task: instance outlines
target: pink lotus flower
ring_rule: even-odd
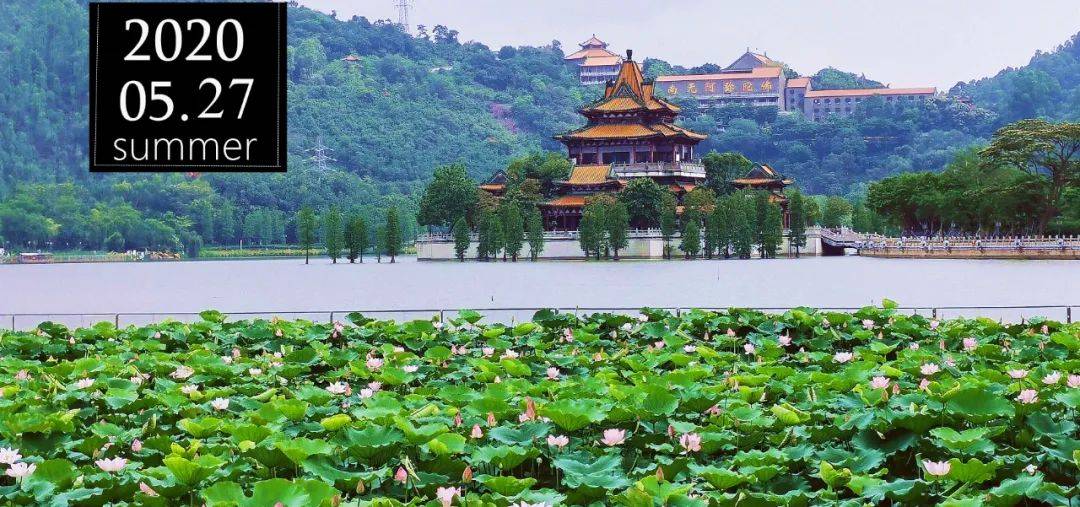
[[[483,347],[482,349],[482,353],[484,357],[490,357],[494,354],[495,350],[494,348],[488,347]]]
[[[211,401],[211,406],[215,409],[221,411],[228,409],[230,401],[226,398],[217,398]]]
[[[281,329],[276,329],[275,332],[275,336],[278,337],[282,337],[283,335],[283,333]]]
[[[1028,374],[1027,370],[1019,369],[1013,369],[1006,372],[1011,378],[1016,379],[1020,379],[1025,378]]]
[[[1043,383],[1047,385],[1052,385],[1058,383],[1061,378],[1061,374],[1057,371],[1053,371],[1045,376],[1042,380]]]
[[[419,366],[417,365],[405,365],[404,367],[403,365],[403,370],[407,373],[414,373],[418,370]]]
[[[474,439],[479,439],[483,437],[483,432],[481,428],[478,424],[474,424],[470,433],[470,437]]]
[[[143,443],[138,439],[134,439],[131,444],[131,450],[136,453],[137,453],[141,451],[143,447]]]
[[[927,473],[928,474],[934,476],[945,476],[951,471],[951,465],[949,461],[936,462],[928,460],[924,460],[923,465]]]
[[[383,365],[383,360],[379,358],[372,357],[366,361],[366,365],[369,370],[376,371],[380,369]]]
[[[36,469],[36,464],[29,464],[20,462],[11,464],[8,470],[5,471],[5,474],[18,480],[33,474]]]
[[[939,326],[940,323],[936,320],[932,320],[929,325],[930,329],[932,330],[936,330]]]
[[[1020,392],[1020,394],[1014,399],[1024,404],[1030,404],[1035,403],[1038,399],[1037,392],[1032,389],[1025,389]]]
[[[937,364],[933,363],[929,363],[921,365],[920,372],[925,376],[930,376],[940,371],[940,369]]]
[[[460,492],[459,488],[439,487],[436,492],[436,495],[442,507],[450,507],[452,504],[455,496],[460,496]]]
[[[0,448],[0,463],[5,464],[13,464],[17,462],[22,459],[22,456],[17,449],[11,448]]]
[[[394,481],[404,484],[408,480],[408,475],[406,471],[403,467],[399,467],[396,471],[394,477]]]
[[[696,433],[688,433],[681,436],[679,442],[685,452],[699,452],[701,449],[701,436]]]
[[[837,352],[834,356],[834,361],[841,364],[846,363],[852,360],[854,356],[854,354],[850,352]]]
[[[683,347],[684,352],[691,354],[695,353],[697,349],[696,346],[692,345],[687,345]]]
[[[81,389],[85,389],[90,387],[94,385],[94,380],[89,378],[84,378],[79,380],[76,384],[77,388]]]
[[[359,393],[361,399],[364,399],[372,397],[374,395],[375,391],[369,388],[362,388]]]
[[[863,320],[862,321],[862,325],[864,329],[869,330],[873,329],[875,326],[875,321],[871,319],[865,319]]]
[[[340,395],[346,393],[348,390],[348,385],[342,382],[335,382],[328,385],[326,389],[329,393],[334,394]]]
[[[458,413],[456,413],[453,420],[455,425],[453,426],[458,427],[462,426],[463,422],[463,419],[459,411]]]
[[[613,428],[605,430],[604,429],[602,443],[608,446],[616,446],[622,444],[625,440],[626,431],[625,430]]]
[[[785,347],[790,345],[791,341],[791,337],[787,335],[783,335],[778,338],[778,340],[780,345]]]
[[[729,328],[728,328],[726,332],[727,336],[730,337],[735,337],[736,335],[736,333],[733,329]]]
[[[232,364],[233,360],[234,359],[230,356],[221,356],[222,361],[227,365]]]
[[[745,355],[746,354],[750,355],[754,355],[756,352],[756,347],[751,343],[746,343],[743,348],[744,348]]]
[[[881,376],[874,376],[870,384],[872,388],[877,389],[886,389],[889,385],[890,381],[887,377]]]
[[[190,367],[185,365],[181,365],[174,371],[169,376],[175,379],[182,380],[188,378],[194,374],[194,370]]]
[[[722,412],[718,405],[715,404],[705,411],[705,413],[711,416],[719,416]]]
[[[557,380],[560,375],[559,369],[555,367],[549,367],[546,372],[547,374],[547,378],[551,380]]]
[[[909,348],[912,350],[919,350],[920,347],[918,343],[914,342],[910,344]]]
[[[894,383],[892,386],[892,391],[894,395],[899,394],[900,392],[900,387],[898,383]]]
[[[657,341],[653,343],[653,346],[658,349],[661,349],[665,347],[665,342],[663,341]]]
[[[95,462],[100,469],[105,472],[116,472],[121,470],[126,466],[127,460],[124,458],[117,457],[112,459],[103,459],[95,461]]]
[[[925,378],[924,378],[920,381],[919,388],[921,390],[928,391],[928,390],[930,383],[929,379]]]
[[[15,379],[19,381],[24,381],[29,380],[30,376],[27,371],[28,370],[23,369],[19,370],[15,376]]]
[[[1044,324],[1045,325],[1042,325],[1040,330],[1042,335],[1043,333],[1044,335],[1049,334],[1049,330],[1048,326]]]
[[[1071,388],[1080,388],[1080,375],[1076,375],[1070,374],[1067,380],[1067,386]]]
[[[547,444],[560,450],[566,446],[569,442],[569,438],[564,435],[556,436],[550,434],[547,438]]]
[[[966,351],[974,351],[978,345],[978,341],[973,337],[967,337],[962,340],[963,348]]]
[[[144,494],[151,497],[156,497],[160,495],[157,492],[144,482],[140,482],[139,487],[140,491]]]
[[[496,419],[492,411],[487,414],[487,423],[489,427],[493,427],[497,424]]]

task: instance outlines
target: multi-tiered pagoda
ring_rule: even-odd
[[[568,155],[574,165],[570,178],[559,183],[557,198],[542,205],[546,228],[556,230],[576,230],[587,196],[598,193],[618,191],[629,178],[648,177],[670,188],[679,197],[705,181],[705,171],[702,165],[694,161],[694,147],[707,136],[676,126],[674,122],[680,111],[679,107],[653,94],[654,82],[644,78],[638,65],[629,50],[616,79],[607,83],[603,97],[579,110],[587,120],[586,126],[554,137],[567,146]]]

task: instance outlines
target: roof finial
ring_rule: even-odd
[[[633,60],[632,56],[633,54],[633,50],[631,49],[627,49],[626,52],[628,61],[632,61]]]

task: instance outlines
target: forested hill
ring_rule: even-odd
[[[198,232],[208,243],[280,241],[292,228],[289,222],[301,206],[356,208],[377,222],[390,204],[415,214],[416,192],[438,166],[462,161],[473,178],[484,178],[513,158],[543,149],[562,151],[551,135],[581,125],[576,109],[601,93],[599,87],[581,87],[563,62],[564,50],[556,40],[547,46],[490,48],[479,43],[461,41],[454,30],[440,26],[419,28],[413,37],[389,23],[357,18],[343,19],[292,5],[289,9],[289,173],[276,175],[204,174],[193,181],[183,175],[90,175],[87,171],[87,0],[44,0],[5,2],[0,17],[0,236],[45,238],[69,245],[99,245],[114,232],[144,240],[128,241],[127,246],[147,245],[187,230]],[[709,135],[699,152],[735,150],[780,169],[810,193],[858,193],[865,182],[906,170],[940,170],[959,150],[982,143],[1004,121],[1031,115],[1075,118],[1080,109],[1076,39],[1052,53],[1036,55],[1029,66],[956,87],[952,95],[973,97],[975,106],[945,97],[903,108],[871,100],[854,117],[811,123],[800,116],[744,106],[702,111],[693,102],[683,102],[682,124]],[[832,87],[875,87],[881,84],[863,76],[830,68],[813,73],[815,83]],[[332,159],[326,169],[313,168],[311,149],[323,145]],[[692,69],[671,68],[675,72],[716,70],[714,62]],[[649,59],[650,74],[661,71],[665,61]]]

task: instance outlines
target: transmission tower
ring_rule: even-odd
[[[409,0],[394,0],[398,11],[398,24],[404,32],[411,34],[411,31],[409,21],[409,11],[412,2]]]
[[[315,146],[304,151],[313,154],[307,159],[312,162],[313,162],[318,169],[325,172],[328,168],[327,164],[330,162],[336,162],[337,160],[329,156],[328,153],[334,151],[324,145],[321,136],[317,137]]]

